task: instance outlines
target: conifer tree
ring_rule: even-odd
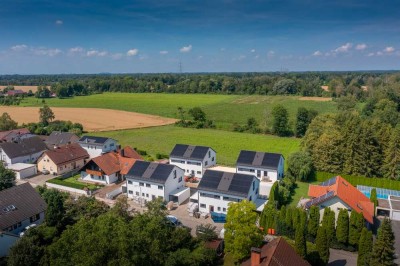
[[[336,233],[336,237],[339,243],[346,245],[348,241],[349,231],[349,218],[347,209],[341,209],[339,212],[337,223]]]
[[[348,239],[349,244],[353,246],[357,246],[358,245],[362,229],[364,228],[364,221],[363,214],[361,213],[357,213],[356,211],[352,210],[351,212],[349,224],[349,241]]]
[[[325,266],[329,260],[329,254],[330,256],[329,249],[329,245],[328,240],[327,233],[324,227],[322,226],[321,225],[318,229],[316,240],[316,247],[321,260],[324,264]]]
[[[319,207],[315,206],[311,206],[310,210],[309,211],[308,230],[308,235],[314,239],[316,237],[320,221],[320,214]]]
[[[357,266],[369,266],[370,264],[370,257],[372,249],[373,243],[372,232],[367,230],[368,229],[364,227],[362,230],[360,238],[358,245],[358,251]]]
[[[395,251],[394,244],[394,235],[392,229],[391,222],[389,219],[385,218],[382,223],[378,230],[378,234],[375,242],[373,248],[371,255],[371,265],[380,265],[389,266],[393,265]]]
[[[375,209],[378,205],[377,195],[376,188],[373,188],[371,191],[370,198],[370,200],[373,204],[374,202],[374,205]]]
[[[287,206],[283,205],[280,210],[277,224],[278,222],[278,227],[277,229],[279,234],[281,235],[285,235],[287,234],[286,221],[285,223],[286,217],[286,207]]]
[[[296,227],[295,240],[295,249],[298,255],[299,254],[302,258],[306,258],[307,254],[306,237],[306,233],[305,235],[306,229],[305,224],[301,223],[300,224],[300,225],[297,229]]]
[[[290,231],[294,228],[293,227],[292,218],[293,208],[289,207],[286,210],[285,223],[289,232]]]
[[[399,125],[391,132],[393,132],[390,139],[388,147],[385,152],[385,156],[383,168],[384,174],[384,176],[388,178],[397,180],[400,179],[400,125]]]
[[[331,244],[334,239],[336,234],[335,231],[335,213],[328,207],[324,209],[324,214],[322,222],[322,226],[325,228],[328,241],[328,246],[330,247]]]
[[[275,182],[272,186],[270,192],[268,200],[267,205],[271,205],[275,208],[278,207],[279,195],[279,186],[278,182]]]

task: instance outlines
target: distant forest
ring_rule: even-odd
[[[0,85],[6,86],[11,85],[50,86],[50,90],[56,93],[58,97],[67,97],[106,92],[127,92],[138,93],[143,92],[166,93],[200,93],[223,94],[248,94],[271,95],[293,95],[338,97],[346,95],[354,95],[358,101],[367,98],[371,91],[378,89],[393,90],[397,96],[400,89],[400,72],[377,72],[318,72],[268,73],[222,73],[174,74],[97,74],[87,75],[83,74],[59,75],[6,75],[0,76]]]

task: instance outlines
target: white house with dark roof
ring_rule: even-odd
[[[196,146],[180,144],[176,144],[174,148],[170,154],[170,158],[169,160],[170,164],[175,165],[181,168],[185,171],[185,176],[193,176],[201,179],[203,175],[206,168],[213,167],[216,163],[216,152],[212,148],[204,146]]]
[[[273,183],[282,179],[284,174],[284,158],[282,154],[252,151],[242,150],[240,153],[236,163],[236,173],[249,174],[254,175],[260,180],[259,195],[264,198],[268,198]]]
[[[26,183],[16,186],[0,191],[0,231],[9,232],[9,233],[18,234],[27,226],[33,224],[39,225],[44,221],[47,205],[36,190],[28,183]]]
[[[210,170],[206,170],[198,186],[197,196],[198,198],[199,211],[209,213],[213,212],[226,214],[228,209],[228,204],[232,202],[239,202],[245,199],[255,202],[258,198],[259,185],[260,181],[253,175],[234,173]]]
[[[126,180],[127,193],[128,197],[142,203],[153,200],[157,198],[161,198],[165,201],[174,201],[180,204],[190,196],[190,190],[184,186],[184,179],[183,181],[184,172],[182,169],[174,165],[154,163],[156,162],[135,161],[136,162],[125,176]]]
[[[118,149],[118,142],[115,140],[111,138],[102,137],[90,136],[83,136],[78,142],[80,146],[86,150],[91,158],[93,158],[101,155],[108,152],[115,151]]]
[[[47,146],[45,144],[40,138],[35,136],[35,137],[28,138],[20,140],[18,143],[12,142],[0,143],[0,160],[4,162],[7,166],[8,165],[19,163],[35,163],[39,157],[43,154],[43,152],[47,150]]]

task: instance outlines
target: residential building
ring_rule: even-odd
[[[43,152],[47,150],[47,147],[43,141],[39,137],[35,136],[35,137],[28,138],[20,140],[18,143],[10,142],[4,143],[0,143],[0,157],[3,162],[7,165],[18,163],[36,163],[37,159],[43,154]]]
[[[190,190],[184,186],[184,179],[183,181],[184,170],[174,165],[165,164],[161,164],[153,162],[137,161],[130,170],[126,176],[127,184],[127,196],[142,203],[143,202],[150,201],[157,198],[161,198],[165,201],[174,201],[180,203],[190,197]]]
[[[91,159],[81,170],[81,178],[86,181],[90,181],[95,182],[106,184],[111,184],[125,179],[125,176],[137,160],[132,158],[123,157],[118,153],[114,152],[110,152]]]
[[[127,146],[118,151],[123,157],[132,158],[138,160],[143,160],[143,157],[134,149],[129,146]]]
[[[28,138],[35,136],[35,135],[30,133],[29,129],[25,128],[19,128],[21,129],[17,129],[6,131],[4,131],[0,132],[0,142],[18,142],[23,139]]]
[[[9,96],[19,96],[25,94],[25,92],[21,90],[11,90],[7,91],[6,95]]]
[[[260,248],[251,248],[251,257],[240,265],[245,266],[310,266],[312,265],[299,256],[291,245],[287,243],[287,241],[281,237],[278,237],[270,242],[265,244]]]
[[[18,234],[27,226],[33,224],[37,225],[42,223],[44,219],[47,206],[45,202],[32,186],[28,182],[20,185],[16,186],[0,191],[0,231]]]
[[[70,144],[76,143],[78,142],[80,138],[76,135],[74,133],[68,132],[53,131],[46,139],[45,142],[49,149],[53,149],[54,147],[58,147]]]
[[[13,171],[16,175],[16,179],[18,180],[26,178],[33,176],[37,174],[37,168],[36,164],[17,163],[16,164],[12,164],[7,166],[8,169]]]
[[[118,149],[118,144],[116,140],[109,138],[102,137],[88,136],[83,136],[78,142],[80,146],[86,150],[91,158],[93,158],[101,155],[108,152],[115,151]]]
[[[11,233],[2,231],[0,229],[0,258],[8,256],[10,248],[14,245],[19,238],[19,236]]]
[[[258,197],[259,184],[260,182],[255,176],[244,174],[226,172],[210,170],[206,170],[197,188],[199,208],[200,212],[213,212],[226,214],[228,209],[228,204],[232,202],[239,202],[245,199],[255,202]]]
[[[176,165],[185,171],[185,176],[192,176],[198,178],[202,178],[204,173],[205,169],[215,165],[216,163],[216,152],[212,148],[203,146],[196,146],[180,144],[176,144],[174,148],[170,154],[170,164]]]
[[[281,154],[261,152],[251,151],[242,150],[239,155],[236,165],[236,172],[238,173],[256,175],[260,181],[259,192],[260,197],[267,199],[268,197],[273,184],[277,181],[281,180],[284,174],[284,159]]]
[[[85,165],[86,161],[89,157],[89,155],[86,150],[82,148],[79,144],[75,143],[76,144],[72,144],[56,147],[54,149],[44,152],[42,156],[38,160],[38,168],[40,172],[46,170],[53,174],[57,175],[61,175],[81,168]]]
[[[309,185],[308,196],[312,198],[312,199],[305,203],[304,208],[308,209],[312,206],[319,206],[321,220],[323,216],[324,208],[328,207],[335,212],[336,218],[337,219],[340,209],[346,209],[349,211],[354,210],[358,213],[362,213],[366,221],[370,224],[374,224],[374,204],[361,192],[346,180],[340,176],[336,176],[318,185]]]

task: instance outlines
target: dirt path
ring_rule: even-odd
[[[322,97],[300,97],[299,100],[304,101],[316,101],[323,102],[332,101],[332,98]]]
[[[57,120],[68,120],[77,123],[81,123],[86,131],[107,131],[123,129],[140,128],[165,125],[174,123],[176,119],[167,118],[163,117],[138,113],[107,109],[87,108],[71,108],[51,107]],[[34,122],[38,122],[39,118],[39,107],[18,107],[0,106],[0,114],[7,111],[11,117],[20,124]]]

